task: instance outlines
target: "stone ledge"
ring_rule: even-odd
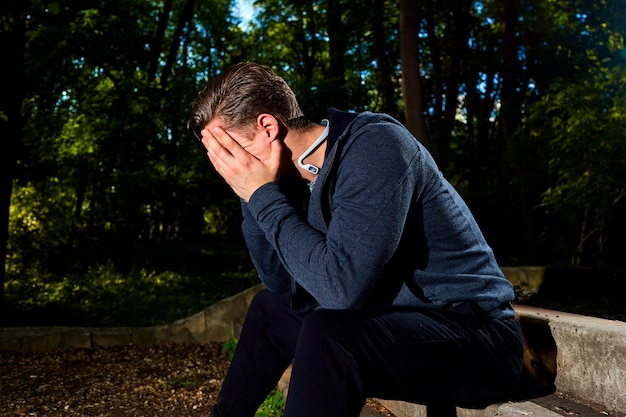
[[[557,390],[573,400],[616,415],[623,415],[626,408],[626,342],[626,322],[597,318],[519,305],[515,308],[526,332],[533,329],[540,329],[539,336],[545,335],[542,329],[547,328],[554,344],[545,340],[541,341],[534,337],[530,351],[524,354],[542,361],[550,368],[555,367],[555,383]],[[457,416],[462,417],[479,417],[527,415],[531,413],[538,417],[559,415],[528,401],[492,405],[483,410],[473,410],[457,408]],[[420,405],[397,401],[378,400],[398,417],[426,417],[426,408]],[[531,412],[530,408],[537,409]],[[554,365],[549,364],[554,360]]]
[[[169,343],[206,343],[215,341],[224,342],[237,335],[240,327],[239,321],[244,318],[253,296],[262,289],[264,285],[258,285],[235,295],[225,299],[192,316],[169,324],[145,327],[98,328],[74,327],[36,327],[0,328],[0,352],[42,352],[67,349],[126,345],[131,343],[138,345],[155,345]]]
[[[600,406],[607,411],[624,413],[626,409],[626,352],[626,322],[603,319],[524,306],[515,306],[519,316],[544,321],[549,326],[557,346],[556,367],[556,386],[558,390],[582,402]]]
[[[549,410],[539,405],[529,401],[522,402],[512,402],[493,405],[481,410],[457,408],[457,417],[526,417],[530,416],[535,417],[563,417],[559,414]],[[426,411],[426,407],[421,405],[405,403],[398,401],[377,400],[397,417],[428,417]]]

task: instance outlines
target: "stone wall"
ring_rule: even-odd
[[[87,348],[133,344],[140,345],[155,345],[169,343],[206,343],[214,341],[222,342],[238,336],[241,324],[253,297],[264,285],[258,285],[234,296],[225,299],[196,314],[169,324],[145,327],[92,328],[76,327],[36,327],[0,328],[0,351],[41,352],[77,348]]]

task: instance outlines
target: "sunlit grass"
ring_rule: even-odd
[[[146,257],[127,271],[123,271],[111,261],[89,267],[82,273],[75,272],[66,274],[62,277],[33,270],[22,276],[9,276],[5,286],[6,313],[2,319],[2,325],[62,325],[85,326],[141,326],[168,323],[196,313],[222,299],[258,283],[255,272],[247,258],[246,252],[235,244],[195,249],[189,251],[171,248]]]

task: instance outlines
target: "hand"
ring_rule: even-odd
[[[280,173],[282,146],[279,140],[272,141],[270,145],[271,151],[269,159],[265,161],[260,160],[248,152],[223,129],[216,127],[210,132],[204,128],[202,132],[202,142],[207,150],[207,154],[216,171],[221,175],[238,196],[247,202],[252,194],[263,185],[270,182],[278,181]]]

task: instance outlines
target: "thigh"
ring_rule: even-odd
[[[521,334],[515,322],[505,323],[491,319],[467,305],[454,309],[446,310],[385,306],[355,310],[319,311],[313,314],[322,316],[329,329],[329,337],[352,354],[359,368],[365,393],[369,397],[397,399],[425,404],[453,403],[470,406],[480,406],[484,403],[504,398],[517,379],[522,362],[523,348]]]
[[[304,317],[304,315],[293,310],[290,305],[290,295],[286,293],[276,294],[265,289],[257,293],[253,299],[245,319],[240,341],[254,346],[253,350],[261,349],[262,343],[268,343],[286,359],[292,360]]]

